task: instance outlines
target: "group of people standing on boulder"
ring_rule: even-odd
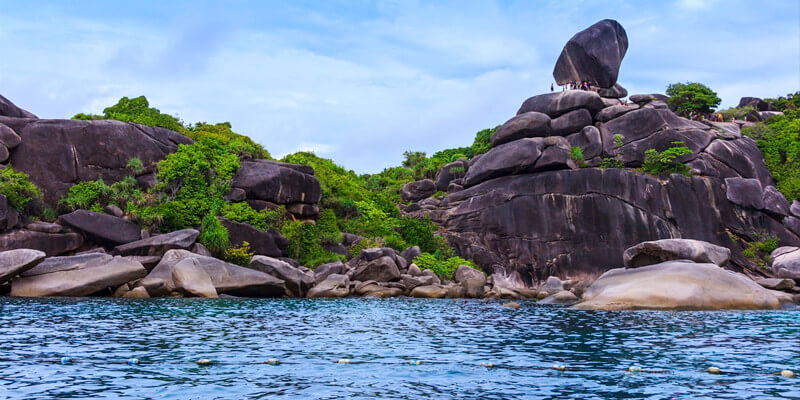
[[[716,122],[726,122],[722,114],[720,113],[702,113],[690,112],[688,116],[690,120],[695,120],[699,121],[702,120],[706,120]],[[735,122],[735,118],[732,117],[730,122]]]
[[[571,81],[564,85],[559,85],[562,87],[562,91],[571,90],[580,90],[589,91],[587,90],[597,91],[600,89],[591,84],[591,82],[587,81],[580,81],[582,82],[575,81]],[[554,90],[554,84],[551,83],[551,92],[555,91]]]

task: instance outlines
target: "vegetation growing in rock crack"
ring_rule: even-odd
[[[659,175],[665,173],[680,173],[685,175],[689,175],[689,169],[686,165],[679,161],[681,157],[693,153],[688,147],[685,147],[683,141],[673,141],[672,146],[661,152],[654,149],[649,149],[645,151],[645,157],[642,166],[642,170],[653,175]]]

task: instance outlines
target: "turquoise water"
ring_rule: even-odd
[[[782,369],[800,370],[800,312],[593,312],[566,310],[522,302],[522,309],[500,308],[500,302],[484,304],[474,300],[362,299],[324,300],[228,300],[176,299],[138,300],[89,298],[40,300],[0,298],[0,398],[23,399],[72,398],[243,399],[291,398],[496,399],[529,398],[533,399],[724,398],[737,399],[800,398],[800,380],[769,375]],[[701,371],[713,365],[736,374],[711,375]],[[631,373],[623,371],[633,365],[663,373]],[[205,357],[218,363],[203,368],[192,361]],[[256,364],[276,357],[284,363],[278,366]],[[64,366],[57,362],[63,356],[72,356],[75,362]],[[142,360],[139,366],[127,366],[124,361],[133,357]],[[565,373],[551,370],[555,363],[567,366]],[[352,359],[352,365],[334,363],[341,358]],[[410,359],[422,359],[422,365],[407,365]],[[498,366],[490,369],[480,365],[490,362]]]

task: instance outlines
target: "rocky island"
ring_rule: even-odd
[[[538,299],[541,304],[569,305],[579,309],[777,309],[800,300],[800,201],[790,202],[778,188],[758,144],[741,130],[780,113],[760,99],[744,98],[739,106],[750,107],[748,117],[731,122],[687,119],[677,114],[663,94],[631,94],[617,82],[619,68],[628,49],[627,33],[617,21],[603,20],[576,34],[566,43],[552,73],[558,85],[586,82],[590,90],[566,89],[529,97],[506,123],[485,133],[484,150],[447,163],[428,179],[414,180],[404,176],[394,202],[373,193],[379,186],[353,186],[344,169],[306,153],[274,161],[262,147],[231,131],[229,124],[182,126],[138,99],[125,99],[101,116],[80,115],[70,120],[40,119],[0,95],[0,162],[4,163],[0,208],[0,294],[21,297],[67,296],[162,297],[383,297]],[[776,244],[764,255],[766,239]]]

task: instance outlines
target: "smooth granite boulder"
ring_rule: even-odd
[[[476,279],[474,278],[467,278],[460,282],[460,284],[464,289],[463,296],[469,298],[483,298],[485,291],[486,278],[481,278]]]
[[[442,167],[437,174],[434,182],[435,190],[440,191],[447,191],[450,184],[455,180],[463,178],[469,167],[469,162],[463,158],[447,164]]]
[[[584,109],[577,109],[564,114],[556,118],[551,121],[551,134],[555,136],[564,136],[578,132],[584,127],[592,125],[592,116],[588,110]]]
[[[580,132],[569,135],[566,138],[569,143],[570,147],[577,147],[581,148],[585,161],[602,155],[603,147],[600,130],[594,126],[585,126]]]
[[[259,255],[255,255],[247,267],[270,275],[279,279],[283,280],[291,295],[295,297],[304,297],[309,288],[313,285],[314,281],[313,276],[303,273],[300,269],[296,268],[288,263],[275,258]]]
[[[473,268],[466,265],[460,265],[456,270],[454,276],[454,282],[460,283],[469,279],[474,279],[483,280],[485,283],[486,277],[483,272]]]
[[[108,185],[130,175],[130,171],[126,166],[129,159],[138,157],[145,166],[157,163],[176,150],[179,144],[191,144],[192,140],[178,133],[162,128],[110,120],[65,120],[27,119],[0,117],[0,122],[12,128],[22,140],[11,155],[10,162],[15,169],[29,175],[31,180],[42,190],[44,203],[51,207],[56,207],[59,199],[76,183],[102,178]]]
[[[84,210],[77,210],[72,213],[61,215],[58,220],[63,224],[81,232],[88,238],[96,243],[107,246],[115,246],[136,241],[141,239],[141,228],[136,224],[127,220],[107,214]]]
[[[160,279],[164,281],[164,285],[160,291],[148,291],[151,296],[165,296],[176,289],[172,276],[172,269],[180,261],[187,258],[195,258],[210,277],[218,294],[226,294],[245,297],[282,297],[286,291],[284,281],[259,271],[235,265],[210,257],[206,257],[184,250],[168,250],[157,266],[147,275],[147,279]]]
[[[260,200],[278,204],[304,203],[314,204],[319,202],[321,195],[321,189],[319,181],[313,175],[313,171],[311,167],[265,160],[255,160],[253,161],[242,161],[239,169],[231,182],[231,187],[244,189],[247,199]]]
[[[764,208],[763,191],[761,183],[756,179],[734,178],[725,178],[726,192],[726,196],[728,200],[743,207],[748,207],[760,210]]]
[[[316,267],[313,272],[313,284],[318,285],[322,281],[326,279],[329,275],[338,274],[345,274],[347,271],[346,265],[339,261],[323,264]]]
[[[670,261],[662,263],[633,269],[613,269],[603,274],[587,289],[583,296],[583,301],[574,307],[580,309],[604,310],[645,309],[682,310],[757,309],[779,309],[782,302],[791,302],[791,296],[765,289],[744,275],[723,269],[716,265],[708,263],[696,263],[689,261]]]
[[[106,263],[74,269],[60,271],[38,275],[18,278],[12,281],[11,296],[22,297],[71,296],[87,296],[109,288],[114,288],[131,281],[144,277],[147,273],[146,269],[139,263],[120,257],[114,257]]]
[[[409,293],[410,297],[423,298],[443,298],[447,296],[448,290],[444,287],[440,285],[425,285],[416,287]]]
[[[580,300],[575,294],[569,291],[563,290],[555,293],[551,295],[546,297],[538,302],[538,304],[551,305],[561,305],[565,306],[572,305],[579,302]]]
[[[251,250],[254,254],[272,257],[279,257],[286,256],[289,243],[288,239],[275,229],[270,228],[265,232],[248,224],[236,222],[219,216],[220,223],[228,230],[230,244],[233,246],[241,246],[244,242],[248,242]]]
[[[690,260],[699,263],[711,263],[720,266],[727,264],[730,258],[731,251],[727,248],[702,241],[689,239],[662,239],[662,240],[643,242],[626,249],[623,255],[624,266],[630,268],[646,266],[672,260]]]
[[[603,88],[612,88],[616,83],[620,65],[628,47],[628,39],[625,30],[617,21],[606,19],[598,22],[573,36],[564,47],[556,63],[553,74],[557,84],[562,85],[572,81],[589,81],[595,86]]]
[[[55,272],[72,270],[103,265],[109,262],[113,259],[112,255],[101,253],[89,253],[80,255],[48,257],[42,261],[42,262],[30,269],[21,273],[22,276],[32,276],[46,274]]]
[[[34,267],[43,261],[46,256],[44,252],[38,250],[26,249],[17,249],[0,252],[0,284],[7,282],[16,276]]]
[[[748,107],[752,107],[758,111],[771,111],[772,109],[768,103],[760,98],[754,97],[742,97],[736,108]]]
[[[192,296],[210,298],[217,298],[218,296],[214,285],[210,277],[200,264],[196,258],[186,258],[175,264],[172,269],[172,279],[175,285],[175,289],[185,294]]]
[[[592,116],[606,107],[601,97],[596,93],[592,91],[569,90],[567,91],[548,93],[531,97],[524,101],[517,113],[519,115],[530,112],[537,112],[545,114],[551,118],[555,118],[568,112],[582,108],[588,110]]]
[[[348,276],[341,274],[330,274],[322,281],[318,283],[307,292],[307,297],[312,298],[340,298],[348,296],[350,293],[350,282]]]
[[[126,256],[132,255],[143,256],[163,256],[167,251],[175,249],[189,249],[194,245],[199,235],[199,231],[192,229],[182,229],[184,230],[175,231],[165,234],[158,235],[145,239],[140,240],[115,247],[114,251],[118,254]]]
[[[800,280],[800,248],[793,246],[785,246],[777,249],[770,255],[771,269],[776,278],[785,278],[797,280]]]
[[[551,132],[551,118],[542,112],[531,111],[516,115],[494,131],[490,139],[492,146],[496,146],[516,140],[529,137],[543,137],[550,136]]]
[[[619,117],[629,112],[639,109],[639,106],[636,104],[627,104],[623,105],[615,105],[602,109],[595,117],[596,120],[600,122],[607,122]]]
[[[764,210],[782,217],[790,215],[790,205],[786,198],[773,186],[769,185],[764,188],[763,195]]]
[[[64,228],[60,225],[55,223],[51,223],[42,221],[36,221],[25,225],[25,229],[33,231],[48,233],[60,233]]]
[[[427,198],[436,192],[436,185],[431,179],[425,179],[405,184],[401,190],[401,199],[405,201],[418,201]]]
[[[495,177],[532,171],[536,162],[544,148],[544,138],[524,138],[492,148],[477,161],[471,165],[469,170],[464,178],[464,187],[472,186]]]
[[[601,88],[597,91],[599,95],[604,98],[608,98],[617,99],[627,97],[628,91],[618,83],[615,83],[613,87],[609,88]]]
[[[83,236],[77,233],[58,233],[54,234],[28,230],[15,230],[4,234],[0,234],[0,251],[24,248],[39,250],[43,251],[48,256],[53,256],[63,254],[74,250],[80,247],[84,241]]]
[[[359,262],[353,272],[351,278],[352,280],[361,281],[363,282],[372,280],[378,282],[389,282],[397,280],[400,278],[400,272],[393,258],[388,256],[382,256],[378,258],[370,261],[363,260]]]
[[[765,288],[773,290],[787,290],[791,289],[795,286],[795,282],[793,279],[783,278],[764,278],[762,279],[757,279],[755,282]]]
[[[17,106],[12,102],[8,99],[1,95],[0,96],[0,116],[3,116],[15,118],[22,118],[35,119],[39,117]]]

